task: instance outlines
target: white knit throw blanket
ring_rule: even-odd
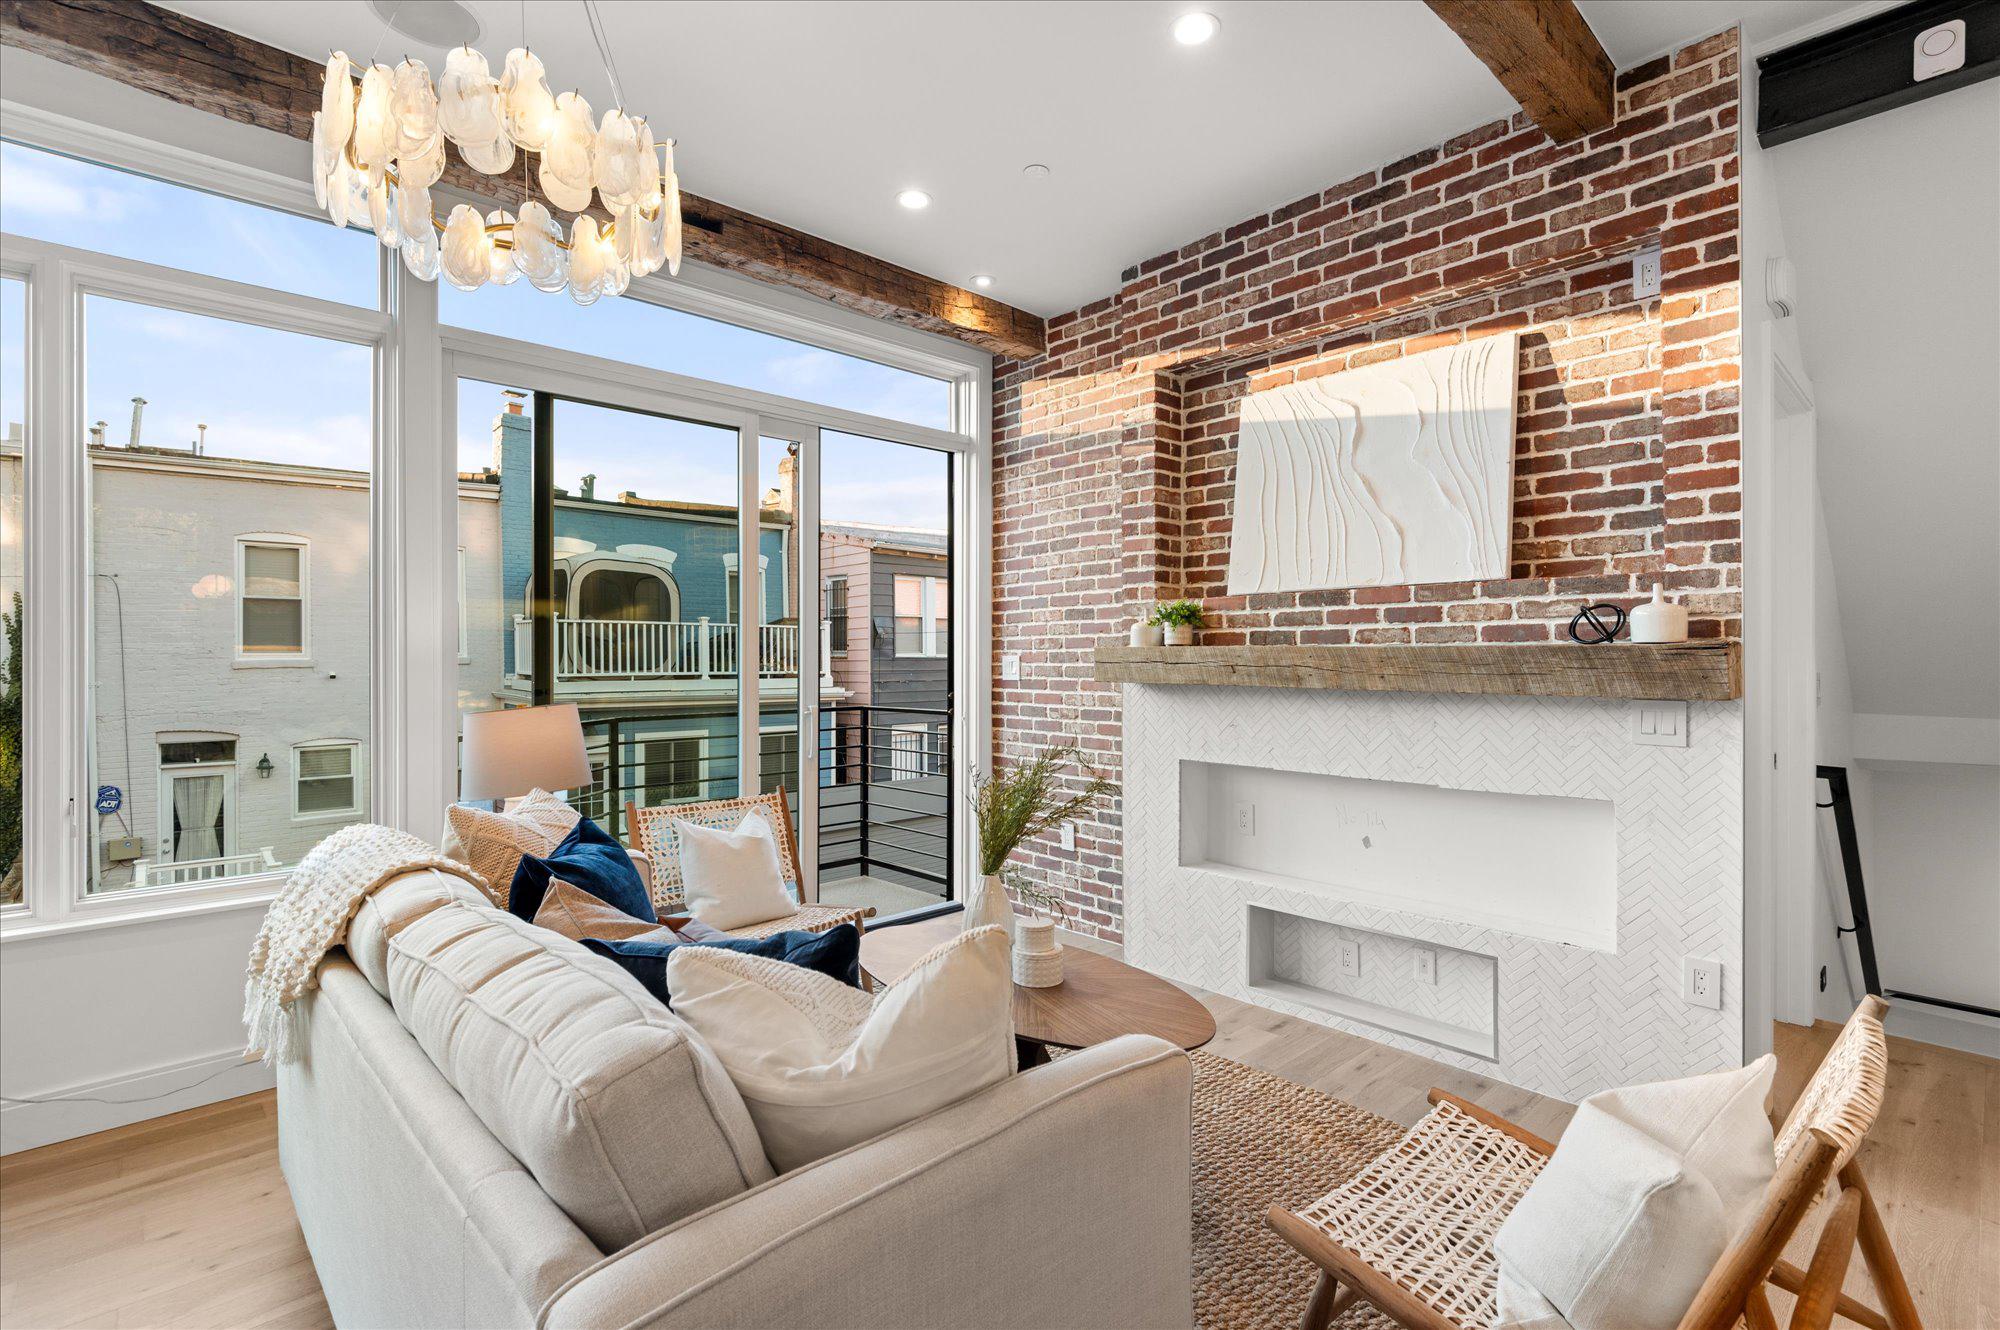
[[[243,1018],[249,1035],[245,1056],[261,1054],[266,1061],[290,1062],[296,1055],[291,1003],[317,986],[317,969],[326,952],[342,941],[348,923],[368,895],[401,873],[428,868],[456,875],[489,895],[488,883],[465,864],[445,857],[418,836],[384,825],[358,824],[340,828],[307,853],[269,908],[249,956]]]

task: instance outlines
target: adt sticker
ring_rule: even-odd
[[[123,797],[122,792],[118,787],[111,785],[99,786],[94,800],[96,812],[102,815],[114,814],[122,808]]]

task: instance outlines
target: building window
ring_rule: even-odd
[[[837,577],[828,580],[826,590],[827,648],[832,654],[846,655],[848,650],[848,586],[846,577]]]
[[[675,736],[662,738],[648,738],[640,744],[641,760],[640,780],[644,795],[642,804],[646,806],[693,801],[709,797],[706,787],[707,742],[703,736]]]
[[[294,749],[294,817],[301,820],[328,817],[348,817],[360,813],[359,745],[351,740],[297,745]]]
[[[946,654],[948,639],[948,584],[945,578],[898,575],[894,579],[895,637],[895,654],[900,657],[940,657]]]
[[[304,541],[275,538],[243,538],[238,540],[239,630],[239,651],[243,656],[262,658],[303,658],[307,653],[307,624],[306,609],[307,549]]]

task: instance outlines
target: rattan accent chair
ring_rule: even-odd
[[[770,825],[780,853],[780,863],[795,889],[803,881],[786,795],[781,788],[761,796],[642,808],[629,801],[626,806],[626,827],[650,862],[652,898],[661,920],[672,928],[689,920],[673,821],[680,820],[699,826],[733,831],[748,813],[763,817]],[[793,915],[730,931],[736,937],[761,938],[786,930],[821,932],[849,922],[864,930],[864,921],[877,913],[873,906],[858,907],[803,903]]]
[[[1552,1144],[1459,1097],[1433,1088],[1433,1109],[1398,1143],[1337,1189],[1297,1213],[1274,1205],[1266,1215],[1269,1225],[1322,1271],[1301,1320],[1302,1330],[1319,1330],[1359,1299],[1413,1330],[1487,1330],[1494,1320],[1497,1271],[1491,1238],[1554,1151]],[[1825,1330],[1836,1313],[1872,1330],[1921,1330],[1921,1321],[1855,1156],[1881,1108],[1887,1068],[1882,999],[1870,995],[1859,1005],[1775,1136],[1777,1170],[1754,1220],[1722,1256],[1680,1322],[1681,1330],[1777,1329],[1765,1283],[1796,1294],[1791,1330]],[[1831,1188],[1836,1194],[1808,1270],[1787,1263],[1781,1255],[1802,1222]],[[1857,1244],[1887,1311],[1878,1311],[1840,1292]]]

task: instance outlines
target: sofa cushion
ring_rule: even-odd
[[[747,1103],[772,1163],[787,1172],[970,1096],[1016,1071],[1008,940],[1003,929],[987,926],[962,933],[932,950],[888,990],[877,998],[807,969],[711,946],[686,945],[673,949],[666,968],[675,1006],[714,1046]]]
[[[388,942],[389,995],[398,1017],[473,1111],[595,1243],[607,1252],[773,1176],[745,1106],[716,1057],[683,1021],[651,998],[620,968],[558,935],[486,905],[451,901],[407,923]]]
[[[859,930],[849,922],[821,932],[789,930],[754,939],[723,936],[700,942],[683,939],[661,925],[654,933],[614,938],[587,937],[580,939],[591,952],[615,960],[660,1002],[671,1004],[666,966],[675,950],[684,946],[706,946],[762,957],[806,968],[854,988],[860,989]]]
[[[673,931],[658,922],[632,916],[585,890],[557,877],[551,877],[532,918],[532,922],[573,940],[581,941],[588,938],[620,939],[664,933],[674,941]]]
[[[575,829],[581,816],[559,796],[537,788],[499,813],[456,803],[447,808],[447,822],[441,850],[448,857],[464,862],[487,881],[498,904],[506,905],[509,889],[522,854],[547,855]]]
[[[490,906],[490,900],[464,879],[425,868],[395,877],[364,899],[348,925],[343,942],[351,959],[379,994],[388,997],[388,941],[410,923],[442,905],[455,902]]]
[[[510,912],[525,920],[533,921],[552,878],[559,878],[609,904],[629,916],[655,924],[659,920],[645,884],[624,848],[588,817],[581,818],[560,843],[545,854],[534,852],[523,854],[516,867],[505,906]]]

